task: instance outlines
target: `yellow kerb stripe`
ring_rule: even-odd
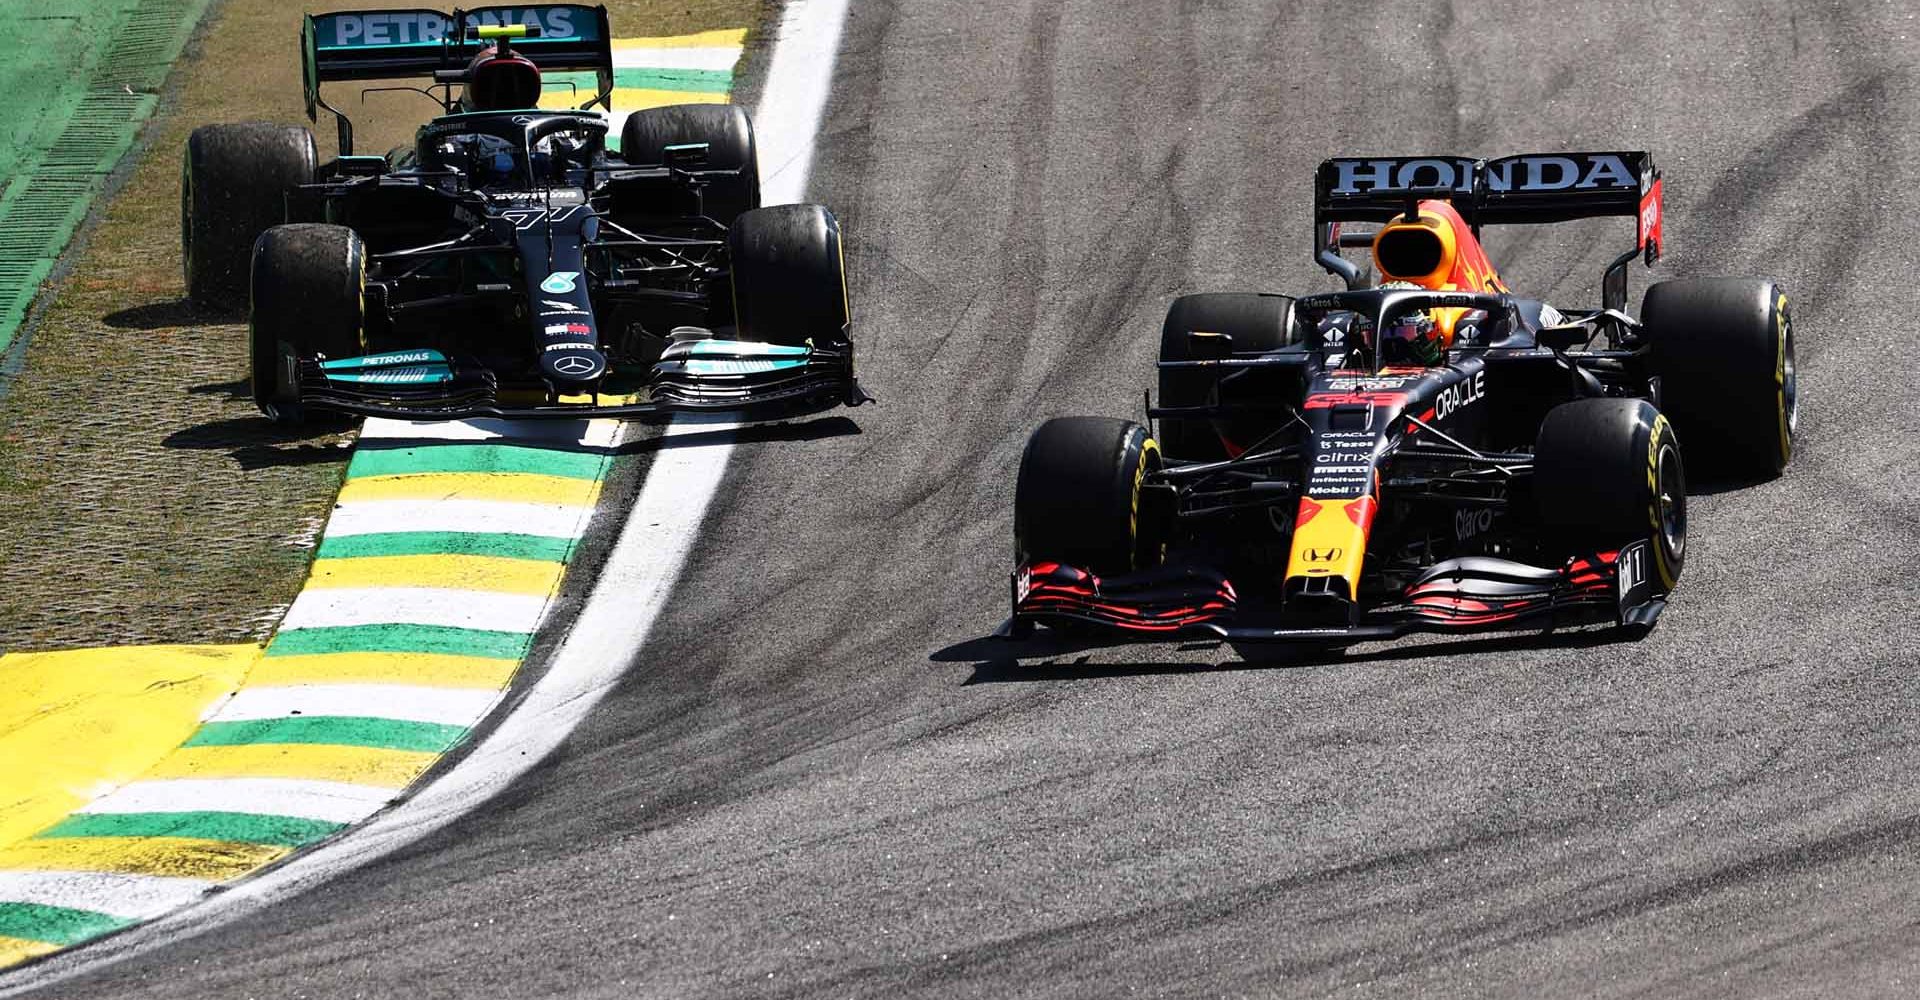
[[[26,840],[0,851],[0,869],[86,871],[195,878],[224,881],[242,876],[291,852],[290,847],[174,837],[75,837]]]
[[[731,102],[728,94],[645,88],[614,88],[611,97],[614,107],[622,111],[635,111],[680,104],[726,104]]]
[[[280,686],[307,684],[388,683],[446,688],[498,690],[507,686],[518,667],[520,660],[437,654],[403,653],[360,653],[354,652],[261,658],[248,677],[248,686]]]
[[[423,587],[519,594],[544,595],[554,592],[565,569],[562,563],[475,555],[434,554],[315,560],[307,588],[331,588]]]
[[[4,936],[0,936],[0,969],[59,950],[61,946],[48,943]]]
[[[202,778],[247,777],[283,778],[338,781],[392,788],[404,788],[439,759],[438,753],[336,745],[265,744],[249,745],[182,747],[162,760],[146,774],[146,778]]]
[[[597,500],[601,485],[596,481],[532,474],[484,473],[449,473],[441,474],[374,476],[349,480],[339,494],[338,503],[387,500],[468,500],[550,504],[592,507]]]
[[[718,29],[687,35],[659,37],[615,39],[610,43],[613,50],[657,48],[721,47],[742,45],[747,34],[747,29]]]

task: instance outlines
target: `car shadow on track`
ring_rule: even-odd
[[[1038,633],[1034,638],[1015,640],[993,635],[964,640],[930,654],[931,663],[971,663],[975,670],[961,685],[1117,678],[1151,675],[1369,664],[1466,655],[1562,649],[1585,649],[1635,641],[1622,631],[1606,626],[1495,636],[1470,636],[1440,641],[1367,648],[1359,647],[1334,648],[1260,644],[1234,644],[1219,640],[1193,640],[1177,646],[1177,652],[1211,653],[1226,645],[1241,659],[1222,663],[1163,660],[1140,662],[1092,662],[1093,652],[1128,648],[1105,637]]]
[[[163,447],[186,450],[224,450],[244,470],[344,462],[351,456],[339,436],[352,427],[354,421],[346,418],[313,419],[298,425],[282,425],[255,413],[249,416],[219,419],[181,429],[162,439]],[[187,391],[196,394],[230,391],[238,384],[238,393],[246,393],[245,383],[218,383],[192,387]]]
[[[246,321],[245,309],[221,309],[198,306],[186,299],[144,304],[102,315],[101,320],[105,325],[120,329],[155,330],[199,324],[230,324]]]

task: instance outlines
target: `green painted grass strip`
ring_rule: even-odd
[[[527,633],[481,630],[447,626],[403,624],[373,624],[365,625],[318,627],[279,632],[269,644],[264,655],[275,656],[339,653],[431,653],[474,656],[502,659],[520,659],[525,653],[532,637]]]
[[[109,813],[76,813],[40,834],[36,838],[91,837],[179,837],[231,842],[297,847],[322,839],[342,828],[344,824],[300,817],[217,811],[189,811],[183,812]]]
[[[354,746],[405,751],[442,752],[457,744],[468,732],[467,727],[448,724],[365,717],[325,716],[291,716],[283,718],[205,723],[183,745],[187,747],[285,744]]]
[[[134,922],[107,914],[25,902],[0,902],[0,936],[10,937],[64,946],[94,938],[129,925]]]
[[[640,88],[702,93],[726,93],[730,89],[733,73],[729,70],[672,69],[638,67],[634,68],[615,68],[614,79],[616,88]]]
[[[357,449],[346,472],[349,479],[372,476],[444,473],[527,473],[595,481],[602,477],[607,460],[603,455],[519,446],[484,444],[437,444],[417,447]]]
[[[474,555],[565,563],[575,543],[573,539],[529,535],[422,531],[371,534],[324,538],[315,556],[320,559],[423,555]]]

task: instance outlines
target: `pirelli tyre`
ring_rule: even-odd
[[[318,224],[295,224],[271,227],[259,236],[252,255],[249,335],[251,391],[256,404],[264,414],[283,423],[302,420],[296,369],[300,359],[353,357],[364,353],[366,250],[359,236],[347,227]]]
[[[1670,593],[1684,565],[1687,534],[1686,478],[1678,436],[1663,414],[1645,399],[1606,398],[1577,400],[1554,407],[1544,418],[1537,435],[1532,489],[1549,547],[1562,556],[1616,551],[1639,540],[1647,541],[1652,564],[1649,576],[1657,592]]]
[[[1100,417],[1062,417],[1049,420],[1031,436],[1020,463],[1015,500],[1016,553],[1023,562],[1054,561],[1102,575],[1158,566],[1164,560],[1167,530],[1141,514],[1141,486],[1146,475],[1161,468],[1160,449],[1145,427],[1131,421]]]
[[[1292,298],[1284,295],[1253,293],[1203,293],[1181,296],[1172,302],[1162,326],[1160,361],[1190,361],[1212,354],[1275,350],[1291,342],[1294,319]],[[1214,423],[1205,419],[1169,417],[1159,420],[1160,437],[1169,458],[1184,461],[1212,461],[1228,457]],[[1158,376],[1158,405],[1165,407],[1204,406],[1213,401],[1218,372],[1204,369],[1160,369]],[[1231,436],[1236,428],[1226,427]]]
[[[263,123],[204,125],[191,132],[184,151],[181,188],[181,241],[183,276],[188,297],[203,308],[237,310],[247,305],[249,257],[257,237],[269,227],[285,222],[285,195],[289,188],[314,181],[317,157],[313,136],[307,128]]]
[[[1651,285],[1644,298],[1641,318],[1650,344],[1654,371],[1661,379],[1660,404],[1688,445],[1691,466],[1736,478],[1772,478],[1782,473],[1792,458],[1798,415],[1794,330],[1788,297],[1774,282],[1749,279],[1667,281]]]
[[[840,226],[833,214],[821,205],[797,204],[755,209],[739,216],[727,235],[735,321],[740,339],[792,345],[844,342],[850,319]]]
[[[718,104],[686,104],[635,111],[626,120],[621,133],[621,156],[633,165],[652,166],[664,164],[667,146],[701,143],[707,144],[705,169],[741,171],[737,178],[710,178],[703,192],[705,214],[723,224],[731,224],[740,213],[760,207],[760,184],[755,137],[749,116],[739,106]]]

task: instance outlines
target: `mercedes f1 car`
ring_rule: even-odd
[[[415,419],[636,417],[716,409],[751,418],[787,417],[869,400],[855,378],[840,228],[831,212],[819,205],[761,206],[754,135],[746,114],[731,105],[687,105],[639,111],[626,118],[617,155],[608,149],[606,120],[591,107],[610,108],[614,68],[605,8],[547,4],[457,11],[357,11],[308,16],[301,37],[308,117],[327,109],[336,119],[340,156],[318,165],[311,130],[273,125],[213,125],[196,129],[187,143],[182,192],[183,265],[190,296],[199,303],[249,306],[252,395],[263,413],[287,421],[317,410]],[[419,129],[414,145],[380,156],[355,155],[352,123],[321,95],[325,81],[424,78],[432,85],[413,89],[438,101],[444,113]],[[542,67],[572,72],[599,88],[578,110],[541,110]]]
[[[1300,297],[1247,293],[1187,295],[1173,302],[1162,329],[1155,434],[1139,422],[1086,416],[1051,419],[1030,438],[1018,474],[1010,635],[1028,635],[1036,623],[1143,637],[1195,631],[1238,641],[1301,641],[1335,646],[1418,631],[1468,631],[1607,622],[1639,635],[1653,626],[1681,574],[1687,543],[1686,463],[1748,480],[1781,474],[1792,455],[1797,409],[1793,324],[1786,295],[1769,280],[1668,281],[1650,286],[1637,319],[1626,312],[1628,264],[1658,258],[1662,236],[1661,176],[1647,152],[1527,155],[1486,161],[1431,158],[1327,160],[1316,175],[1316,258],[1346,290]],[[1482,226],[1619,215],[1637,219],[1637,242],[1606,269],[1599,309],[1569,313],[1510,292],[1478,243]],[[1347,247],[1372,249],[1365,268],[1341,254]]]

